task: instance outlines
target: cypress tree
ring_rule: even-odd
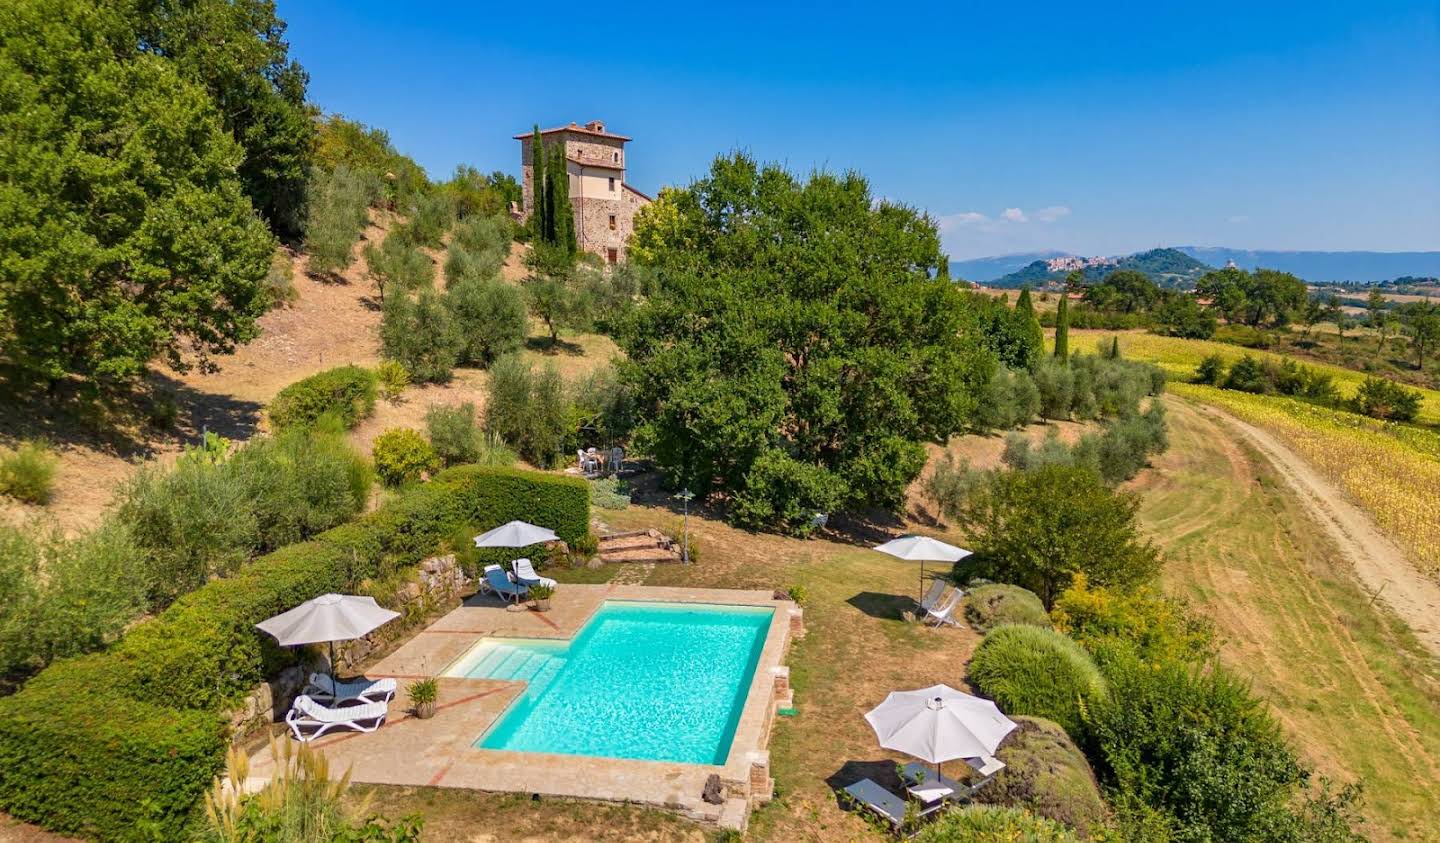
[[[1068,292],[1062,291],[1058,306],[1055,339],[1054,357],[1068,361],[1068,333],[1069,325],[1068,302]]]
[[[573,208],[569,196],[567,163],[562,149],[557,149],[548,162],[550,173],[550,183],[547,187],[552,217],[552,236],[550,242],[560,247],[566,255],[573,257],[577,251]]]
[[[532,189],[531,226],[533,235],[537,240],[545,241],[547,228],[546,201],[546,184],[548,173],[545,163],[544,144],[538,124],[535,124],[532,139],[532,162],[531,177]]]
[[[1029,286],[1024,286],[1021,291],[1015,305],[1015,313],[1027,340],[1028,344],[1033,350],[1030,356],[1031,361],[1038,359],[1043,353],[1043,342],[1044,332],[1034,309]]]
[[[1018,312],[1030,314],[1033,317],[1035,313],[1031,297],[1030,288],[1028,285],[1021,288],[1015,307]]]

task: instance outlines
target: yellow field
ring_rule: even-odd
[[[1162,367],[1173,379],[1188,380],[1202,359],[1211,354],[1218,354],[1229,364],[1246,354],[1277,363],[1289,357],[1265,351],[1247,349],[1226,343],[1166,337],[1138,331],[1071,330],[1070,337],[1071,350],[1091,352],[1098,350],[1100,343],[1119,335],[1122,356],[1152,362]],[[1344,397],[1350,397],[1367,376],[1361,372],[1318,362],[1297,361],[1308,367],[1331,375],[1338,390]],[[1440,391],[1419,388],[1424,397],[1419,421],[1440,425]]]
[[[1414,557],[1423,570],[1433,575],[1440,572],[1440,435],[1426,430],[1385,423],[1351,413],[1327,409],[1285,397],[1257,395],[1185,383],[1173,383],[1168,388],[1176,394],[1219,406],[1240,418],[1274,433],[1342,488]]]

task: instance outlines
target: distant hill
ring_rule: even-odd
[[[1373,251],[1299,251],[1245,250],[1217,247],[1179,246],[1176,250],[1213,266],[1221,266],[1231,260],[1244,269],[1263,267],[1290,272],[1309,282],[1343,282],[1372,283],[1404,276],[1440,276],[1440,251],[1385,252]]]
[[[1160,248],[1117,258],[1100,257],[1090,258],[1063,256],[1033,261],[1020,269],[989,281],[989,287],[1016,288],[1024,286],[1040,287],[1048,283],[1062,281],[1072,270],[1080,269],[1088,282],[1098,281],[1110,272],[1120,269],[1131,269],[1144,273],[1161,286],[1184,288],[1192,287],[1198,278],[1213,267],[1175,249]]]
[[[950,262],[950,277],[980,283],[988,283],[999,277],[1015,272],[1036,261],[1069,256],[1066,252],[1054,250],[1018,253]]]

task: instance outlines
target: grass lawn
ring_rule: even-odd
[[[1223,643],[1222,660],[1251,681],[1273,709],[1306,758],[1322,772],[1340,781],[1365,780],[1366,837],[1379,840],[1433,840],[1440,836],[1440,792],[1426,784],[1440,779],[1440,670],[1401,622],[1377,608],[1357,584],[1348,566],[1261,457],[1236,442],[1230,432],[1181,401],[1171,399],[1169,416],[1171,447],[1137,483],[1144,496],[1141,519],[1168,554],[1165,584],[1215,621]]]

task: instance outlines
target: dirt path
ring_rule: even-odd
[[[1295,492],[1315,521],[1321,525],[1353,567],[1363,587],[1409,625],[1421,642],[1436,656],[1440,658],[1440,586],[1416,570],[1399,547],[1379,530],[1371,519],[1331,483],[1294,452],[1269,433],[1209,405],[1195,405],[1201,413],[1239,432],[1267,458]]]

